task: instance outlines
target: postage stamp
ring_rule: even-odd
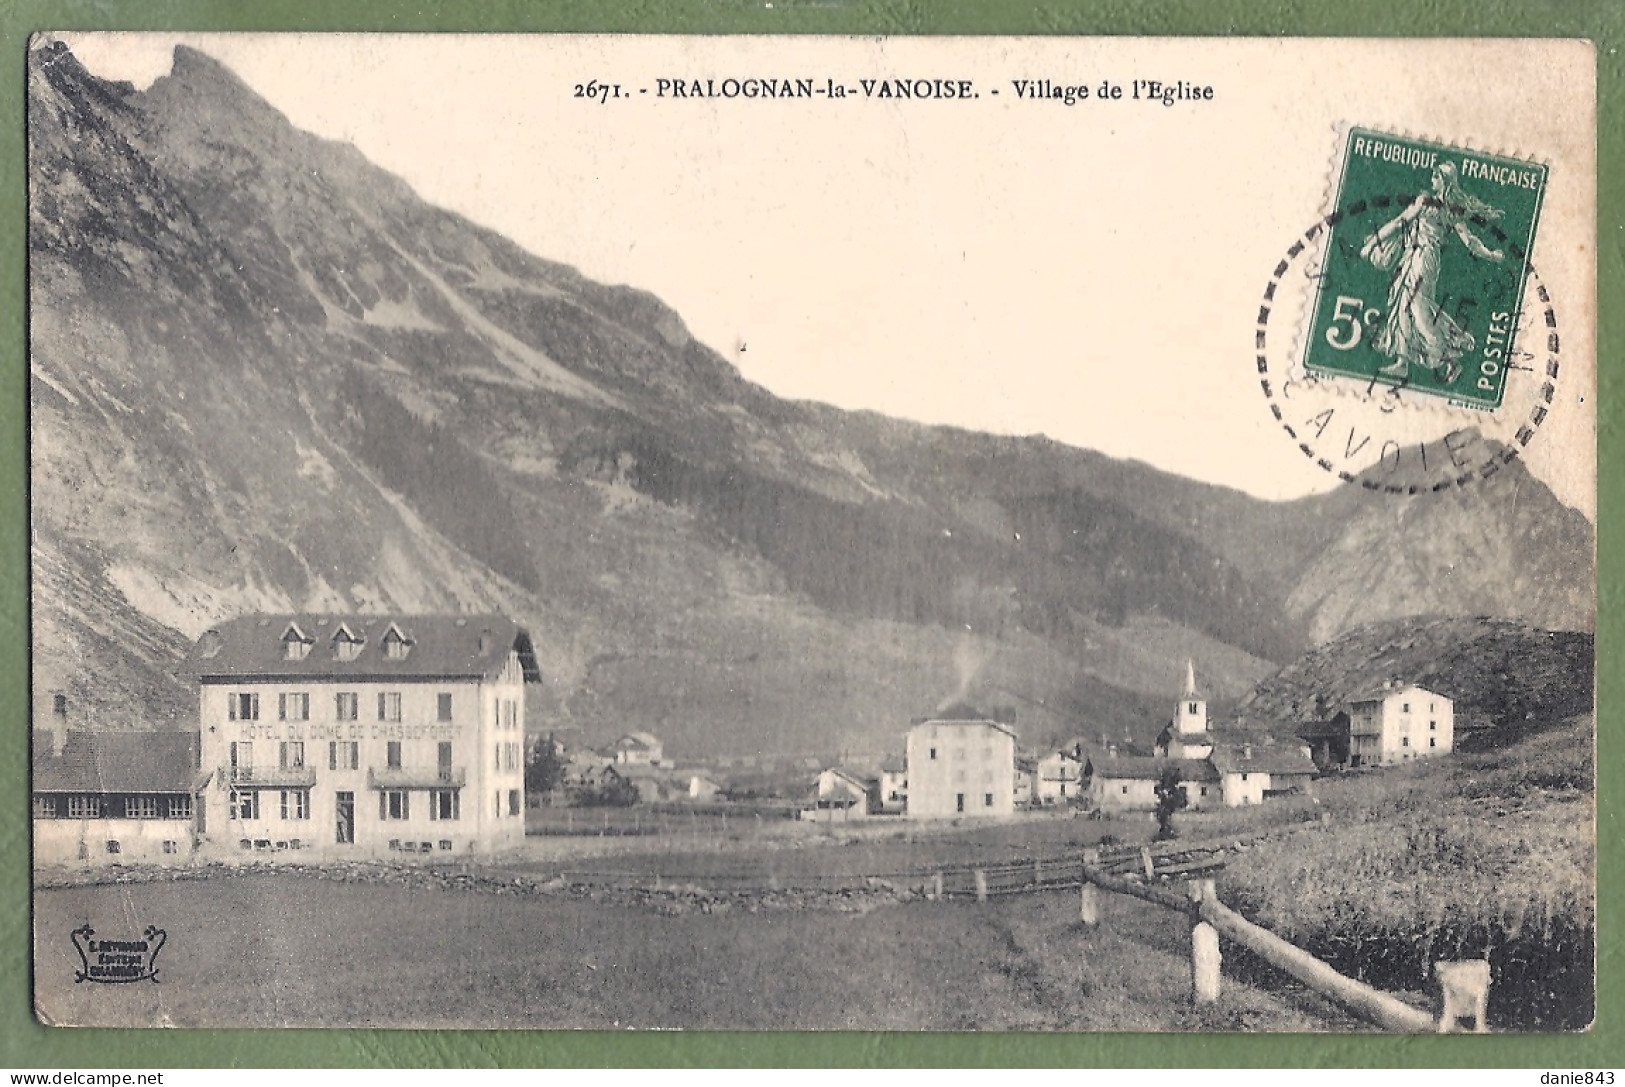
[[[1493,410],[1502,406],[1547,178],[1546,165],[1354,127],[1345,142],[1335,206],[1346,211],[1330,223],[1303,364],[1310,374],[1407,389],[1466,407]]]

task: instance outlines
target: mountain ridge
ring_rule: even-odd
[[[532,721],[603,732],[645,727],[699,748],[850,748],[896,732],[947,697],[1026,702],[1037,732],[1141,727],[1192,655],[1219,693],[1234,696],[1320,639],[1393,613],[1475,608],[1553,626],[1589,624],[1590,525],[1517,464],[1476,494],[1420,503],[1368,497],[1354,488],[1278,504],[1041,438],[985,435],[776,398],[690,335],[680,316],[647,291],[597,284],[458,215],[433,208],[350,146],[302,133],[215,60],[181,46],[174,71],[143,92],[98,81],[63,49],[30,52],[31,398],[35,414],[33,512],[39,561],[86,574],[46,582],[35,598],[35,688],[83,688],[70,646],[104,638],[124,620],[164,627],[241,610],[508,610],[533,626],[548,683]],[[1379,564],[1396,547],[1407,561],[1390,591]],[[1462,554],[1481,554],[1495,578],[1456,568]],[[162,671],[163,638],[141,640],[151,668]]]

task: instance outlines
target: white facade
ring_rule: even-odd
[[[473,619],[400,619],[400,625],[426,642],[418,662],[406,651],[389,675],[363,651],[343,658],[327,652],[320,637],[308,653],[313,663],[279,676],[243,663],[244,651],[211,675],[207,655],[200,661],[199,706],[202,769],[211,776],[197,824],[204,851],[214,855],[309,850],[332,857],[402,854],[465,855],[516,847],[524,838],[524,706],[526,671],[516,640],[497,644]],[[273,642],[283,631],[240,621],[223,629],[226,640],[268,635]],[[366,620],[347,625],[364,630]]]
[[[1414,685],[1396,686],[1355,696],[1343,706],[1350,719],[1350,766],[1389,765],[1448,753],[1454,748],[1453,701],[1447,697]]]
[[[1066,751],[1049,753],[1037,762],[1035,799],[1041,804],[1065,804],[1082,800],[1082,763]]]
[[[870,790],[867,782],[842,770],[831,768],[821,772],[817,780],[812,806],[801,812],[801,819],[816,821],[848,821],[866,819],[870,814]]]
[[[34,858],[38,865],[60,864],[92,867],[136,863],[176,864],[191,861],[194,850],[193,822],[191,818],[37,818],[33,820]]]
[[[912,818],[1009,815],[1014,811],[1015,734],[1008,726],[989,720],[929,720],[912,727],[907,740],[908,790],[908,815]]]
[[[661,767],[664,763],[662,742],[652,734],[645,732],[636,732],[622,737],[616,742],[613,758],[614,764],[624,766],[644,766]]]
[[[906,808],[908,796],[908,779],[906,770],[882,770],[880,776],[881,810],[892,812],[900,812]]]

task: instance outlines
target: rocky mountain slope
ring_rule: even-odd
[[[1038,438],[998,438],[775,399],[689,335],[680,317],[645,292],[598,284],[423,201],[349,147],[302,133],[216,62],[181,47],[171,73],[143,91],[94,78],[63,48],[46,42],[31,53],[29,72],[31,367],[36,689],[71,691],[104,722],[138,726],[188,716],[192,697],[169,675],[178,646],[212,620],[247,609],[505,610],[531,626],[546,677],[531,726],[581,728],[594,739],[646,727],[678,751],[882,750],[911,718],[955,697],[1017,706],[1026,736],[1139,727],[1160,715],[1189,655],[1216,696],[1236,696],[1308,646],[1361,622],[1425,613],[1502,615],[1556,628],[1589,628],[1592,527],[1517,465],[1486,487],[1402,502],[1346,490],[1293,503],[1269,503]]]
[[[1398,620],[1361,627],[1317,648],[1265,681],[1239,705],[1243,715],[1294,720],[1325,718],[1336,712],[1336,701],[1354,692],[1374,689],[1390,678],[1413,682],[1453,698],[1461,745],[1467,748],[1501,746],[1526,734],[1594,711],[1594,636],[1578,632],[1550,632],[1514,622],[1479,617]]]

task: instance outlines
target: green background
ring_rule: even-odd
[[[1538,216],[1547,181],[1547,167],[1355,128],[1345,149],[1336,205],[1340,211],[1373,199],[1390,198],[1395,202],[1345,219],[1332,229],[1306,365],[1317,372],[1345,373],[1435,396],[1449,395],[1494,407],[1502,403],[1506,370],[1500,372],[1493,394],[1481,392],[1474,386],[1493,312],[1518,312],[1524,289],[1522,263],[1531,250],[1531,227],[1538,233]],[[1348,350],[1333,349],[1325,338],[1340,297],[1357,297],[1362,305],[1387,309],[1389,286],[1397,270],[1375,268],[1360,252],[1365,238],[1404,211],[1408,195],[1431,192],[1431,169],[1353,154],[1354,137],[1379,138],[1398,146],[1439,152],[1439,162],[1462,157],[1534,170],[1541,178],[1538,190],[1462,178],[1463,191],[1486,201],[1503,214],[1489,225],[1462,224],[1492,250],[1503,250],[1507,260],[1496,264],[1473,256],[1455,237],[1446,237],[1440,256],[1438,301],[1474,339],[1476,347],[1461,359],[1463,372],[1450,394],[1435,373],[1414,365],[1402,380],[1379,373],[1391,360],[1374,349],[1378,326],[1367,327],[1361,342]],[[1544,367],[1532,357],[1542,354],[1538,309],[1535,327],[1524,326],[1520,340],[1523,351],[1532,353],[1528,366]],[[1530,405],[1522,403],[1506,406],[1522,416]],[[1461,308],[1463,299],[1473,299],[1471,308]],[[1337,328],[1341,336],[1347,333],[1346,321]]]
[[[1192,0],[1141,7],[1119,2],[1017,4],[1006,0],[774,0],[770,9],[760,0],[619,0],[602,6],[571,0],[483,0],[441,5],[378,0],[149,0],[145,3],[7,0],[0,3],[0,253],[0,544],[0,718],[12,732],[0,752],[0,906],[0,1066],[18,1069],[323,1066],[1091,1066],[1486,1066],[1576,1069],[1625,1066],[1625,984],[1619,976],[1622,852],[1618,829],[1625,757],[1612,732],[1621,725],[1622,675],[1612,666],[1625,626],[1620,609],[1622,552],[1610,536],[1625,503],[1625,474],[1602,473],[1599,500],[1599,1006],[1594,1030],[1577,1036],[1397,1037],[1196,1035],[820,1034],[354,1031],[136,1031],[47,1030],[33,1022],[30,1006],[29,813],[27,781],[28,601],[25,315],[24,62],[27,36],[38,29],[611,32],[806,34],[1003,34],[1552,36],[1594,40],[1599,68],[1599,441],[1602,466],[1625,457],[1619,353],[1625,344],[1625,46],[1625,4],[1602,0],[1486,4],[1408,0],[1360,5],[1344,0]]]

